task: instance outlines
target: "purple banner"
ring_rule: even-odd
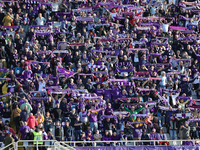
[[[109,147],[108,146],[102,147],[76,147],[76,150],[180,150],[180,149],[184,150],[188,149],[186,150],[199,150],[200,146],[195,146],[197,145],[193,146],[182,145],[180,146],[132,146],[128,147],[124,146],[123,148],[123,146]]]

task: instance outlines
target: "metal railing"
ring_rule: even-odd
[[[15,142],[11,143],[8,145],[1,148],[0,149],[1,150],[7,149],[11,150],[15,150]]]
[[[160,142],[169,142],[169,145],[173,146],[178,145],[184,145],[184,142],[188,141],[193,142],[193,145],[195,145],[195,143],[200,143],[200,139],[195,139],[197,140],[129,140],[111,141],[61,141],[61,142],[54,140],[32,141],[34,140],[21,140],[17,142],[14,142],[2,148],[0,148],[0,150],[4,150],[7,148],[9,148],[9,150],[17,150],[20,148],[24,148],[24,146],[27,150],[31,150],[32,147],[36,147],[37,150],[41,147],[49,148],[53,150],[75,150],[74,146],[75,147],[83,146],[88,147],[93,146],[91,147],[102,146],[143,146],[143,145],[148,146],[166,146],[164,145],[159,145]],[[33,142],[36,142],[36,144],[33,144]],[[40,142],[43,142],[43,144],[40,144]]]
[[[38,150],[39,150],[40,147],[51,148],[49,149],[56,150],[74,150],[76,149],[70,146],[65,143],[56,141],[57,140],[41,140],[43,141],[36,140],[38,141],[30,140],[22,140],[15,142],[11,143],[8,145],[2,148],[0,148],[0,150],[6,150],[4,149],[14,150],[18,150],[20,148],[27,148],[25,149],[30,150],[33,148],[31,147],[35,147]],[[42,142],[42,144],[39,143]],[[36,142],[35,144],[33,143]]]
[[[158,143],[163,142],[169,142],[169,145],[175,146],[176,145],[182,145],[185,143],[183,142],[189,141],[193,142],[194,146],[196,142],[200,144],[200,139],[195,139],[197,140],[128,140],[112,141],[62,141],[68,145],[73,146],[71,147],[85,146],[89,146],[87,147],[93,146],[91,147],[98,146],[108,146],[106,145],[115,146],[144,146],[142,145],[149,146],[147,145],[152,146],[164,146],[166,145],[161,145]]]

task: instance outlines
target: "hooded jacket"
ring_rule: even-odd
[[[32,129],[36,128],[34,127],[37,126],[37,121],[33,115],[30,115],[27,120],[27,126],[28,126]]]

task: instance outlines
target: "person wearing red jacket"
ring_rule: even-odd
[[[15,132],[14,129],[13,129],[7,125],[5,125],[5,131],[4,129],[5,136],[9,136],[9,135],[11,132],[13,136],[15,136]]]
[[[100,82],[104,82],[106,80],[107,76],[106,74],[106,76],[102,76],[101,72],[100,74],[99,72],[99,77],[98,77],[94,75],[93,74],[94,79],[99,79]]]
[[[31,113],[26,122],[27,122],[27,126],[28,126],[32,129],[36,128],[34,127],[37,126],[37,121],[35,117],[34,117],[32,113]]]
[[[136,23],[136,18],[135,20],[134,16],[138,17],[139,16],[144,12],[142,11],[138,13],[133,16],[131,15],[129,16],[134,18],[130,20],[130,24],[133,25]]]

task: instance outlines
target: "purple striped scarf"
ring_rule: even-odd
[[[51,86],[49,87],[43,87],[46,89],[61,89],[61,86]]]
[[[83,95],[82,99],[102,99],[98,96],[90,97],[84,97]]]
[[[64,93],[68,94],[72,93],[72,90],[70,89],[55,89],[53,90],[54,89],[50,90],[50,93],[59,94],[64,94]]]
[[[83,94],[79,93],[75,93],[71,95],[74,97],[90,97],[95,95],[93,94]]]
[[[116,82],[118,86],[135,86],[135,83],[133,82]]]
[[[81,21],[94,22],[94,18],[92,17],[76,17],[76,21]]]
[[[131,117],[133,116],[142,117],[147,117],[149,115],[147,114],[132,114]]]
[[[0,78],[0,80],[12,80],[9,78]]]
[[[53,53],[68,53],[68,51],[66,50],[54,50]]]
[[[191,117],[193,115],[190,113],[178,113],[174,115],[177,117],[185,117],[183,118]]]
[[[127,79],[108,79],[109,81],[114,82],[127,82],[129,80]]]
[[[94,52],[103,53],[107,53],[111,54],[112,52],[113,51],[109,51],[97,50],[93,49],[92,51]]]
[[[3,72],[8,72],[9,70],[5,68],[0,68],[0,71]]]
[[[10,93],[6,93],[8,94],[1,95],[0,97],[11,96],[13,94]]]
[[[159,109],[167,111],[169,111],[169,107],[161,106],[159,106]],[[178,109],[176,108],[172,108],[172,111],[176,111]]]
[[[1,24],[0,28],[11,28],[15,29],[16,28],[20,28],[20,26],[2,26]]]

